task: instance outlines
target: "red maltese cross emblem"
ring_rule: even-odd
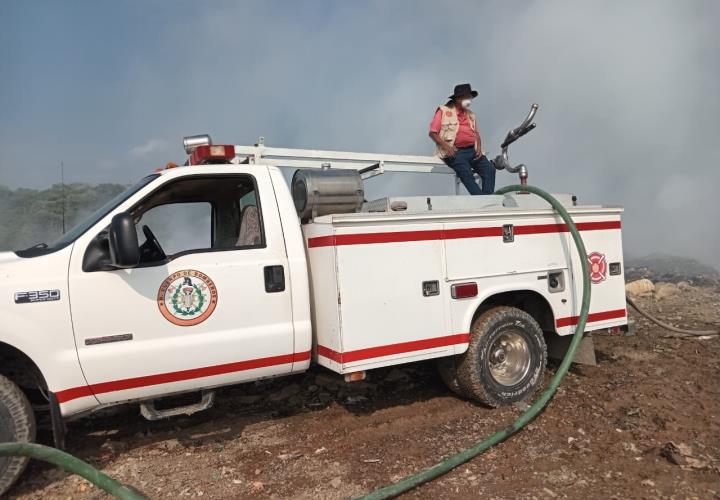
[[[607,262],[604,254],[597,252],[593,252],[588,255],[589,269],[591,281],[594,284],[600,283],[606,279],[607,275]]]

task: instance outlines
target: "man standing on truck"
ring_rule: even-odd
[[[467,190],[471,195],[490,194],[494,193],[495,177],[495,169],[482,150],[481,139],[477,126],[475,115],[470,109],[472,99],[478,95],[477,91],[471,89],[471,85],[466,83],[455,86],[453,93],[446,104],[438,107],[430,125],[429,137],[437,144],[436,153],[448,166],[454,170]],[[473,175],[473,170],[479,175],[482,187],[478,186]]]

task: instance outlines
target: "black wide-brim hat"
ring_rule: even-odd
[[[453,94],[448,99],[453,99],[461,95],[465,95],[470,94],[474,98],[478,96],[478,92],[472,89],[470,83],[460,84],[455,86]]]

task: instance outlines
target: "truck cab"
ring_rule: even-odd
[[[287,184],[276,168],[256,165],[207,165],[167,170],[146,177],[56,243],[4,256],[2,263],[5,310],[11,313],[2,328],[2,339],[34,360],[66,416],[102,405],[153,397],[306,370],[310,362],[311,336],[307,270],[300,232]],[[53,300],[38,299],[18,301],[21,293],[49,293]],[[133,245],[129,257],[115,246],[119,237]]]

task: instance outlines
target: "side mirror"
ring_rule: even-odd
[[[135,266],[139,263],[140,257],[140,252],[137,235],[134,222],[132,216],[126,212],[122,212],[115,215],[112,219],[110,224],[108,237],[111,263],[115,268],[130,268]]]

